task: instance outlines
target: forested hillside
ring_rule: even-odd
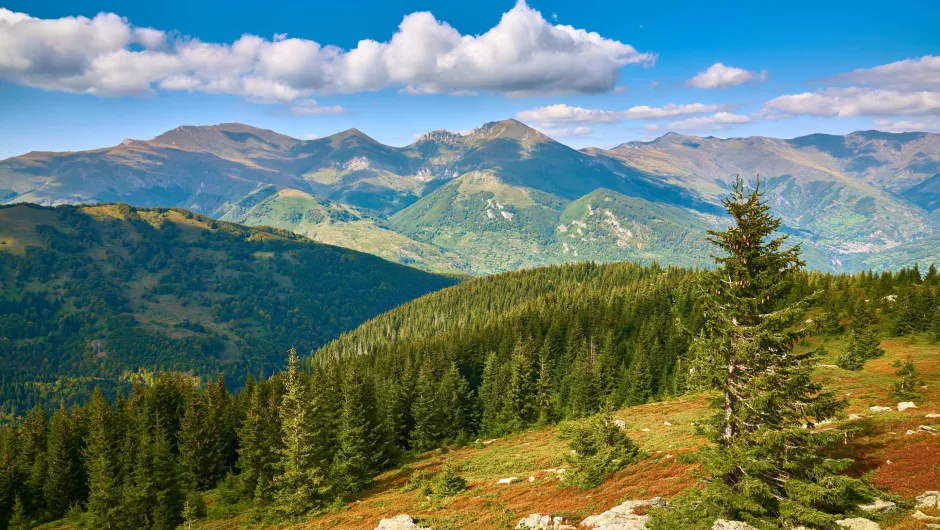
[[[214,514],[245,512],[254,521],[281,521],[323,511],[371,485],[374,474],[396,465],[407,451],[422,451],[590,415],[602,410],[649,402],[682,394],[688,385],[686,360],[690,337],[702,326],[702,309],[695,295],[698,272],[623,264],[580,264],[523,271],[472,280],[405,304],[370,321],[319,350],[304,369],[293,359],[288,371],[265,381],[250,381],[243,391],[232,394],[221,380],[197,380],[166,373],[138,383],[128,397],[109,403],[111,393],[99,395],[83,408],[59,408],[48,422],[44,410],[35,410],[17,427],[0,431],[0,501],[0,518],[39,521],[68,516],[69,524],[99,527],[106,518],[112,528],[172,528],[185,518],[199,518],[200,491],[216,487]],[[926,274],[915,268],[892,273],[833,276],[804,272],[794,277],[794,289],[781,304],[820,290],[819,304],[811,310],[814,333],[846,341],[845,362],[879,356],[870,339],[881,333],[940,338],[940,279],[932,266]],[[444,492],[443,478],[428,488]]]
[[[224,371],[228,385],[241,385],[246,374],[264,375],[281,366],[289,346],[307,353],[377,314],[410,299],[455,283],[453,279],[432,275],[357,252],[316,243],[287,231],[265,228],[247,228],[176,209],[141,209],[120,204],[83,207],[64,206],[51,208],[24,205],[0,207],[0,399],[6,419],[41,402],[48,404],[85,398],[97,384],[111,395],[116,387],[125,390],[154,370],[171,370],[206,376]]]

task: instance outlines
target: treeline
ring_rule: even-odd
[[[246,374],[271,374],[282,366],[289,344],[306,351],[315,349],[367,319],[402,302],[456,283],[451,279],[392,264],[370,255],[311,242],[285,231],[247,227],[217,221],[179,209],[145,209],[119,204],[90,207],[61,206],[56,208],[21,205],[0,207],[0,217],[13,216],[24,222],[1,224],[0,233],[26,245],[22,252],[0,249],[0,422],[42,404],[53,409],[60,398],[70,402],[87,400],[96,384],[110,395],[131,390],[124,374],[141,369],[185,371],[208,376],[224,370],[229,387],[241,386]]]
[[[407,452],[428,450],[596,413],[608,407],[640,404],[685,392],[689,338],[702,326],[702,310],[696,296],[699,273],[681,269],[627,264],[580,264],[517,272],[473,280],[404,305],[377,318],[321,349],[301,366],[292,355],[287,371],[262,381],[249,380],[241,392],[231,393],[222,379],[205,380],[169,373],[137,383],[128,395],[111,400],[99,390],[86,406],[60,407],[50,416],[40,407],[16,424],[0,428],[0,528],[67,517],[78,526],[121,528],[170,528],[202,513],[199,492],[216,487],[216,510],[250,508],[255,520],[289,519],[334,506],[370,485],[374,475],[399,462]],[[812,313],[816,332],[827,336],[847,334],[851,343],[861,320],[876,336],[883,332],[926,333],[935,341],[940,335],[940,280],[933,266],[923,276],[917,267],[895,273],[847,275],[799,273],[782,305],[820,291]]]

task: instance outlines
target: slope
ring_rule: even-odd
[[[308,352],[384,310],[431,291],[453,284],[454,280],[390,263],[370,255],[314,242],[290,232],[267,228],[247,228],[175,209],[137,209],[120,203],[94,206],[52,208],[18,205],[0,208],[0,364],[3,405],[20,408],[40,401],[81,399],[94,384],[121,385],[125,374],[142,369],[182,370],[204,375],[224,370],[230,385],[240,385],[246,374],[268,372],[281,363],[286,347]]]

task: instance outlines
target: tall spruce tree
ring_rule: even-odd
[[[820,450],[842,439],[842,432],[814,430],[813,424],[837,415],[847,405],[810,378],[815,361],[812,353],[799,354],[792,351],[803,330],[799,326],[809,302],[806,298],[787,305],[782,302],[790,294],[797,271],[802,265],[799,245],[786,247],[786,237],[774,234],[780,225],[760,193],[760,181],[751,191],[739,177],[724,204],[734,223],[724,231],[710,231],[710,240],[722,253],[714,258],[718,268],[704,276],[701,293],[705,322],[690,348],[696,380],[717,391],[713,415],[701,424],[711,443],[699,453],[699,460],[709,476],[702,487],[685,494],[667,511],[657,513],[650,525],[657,530],[710,528],[717,517],[742,521],[759,528],[790,528],[801,525],[817,528],[834,528],[836,519],[870,497],[870,490],[864,482],[841,475],[851,461],[826,457]]]
[[[88,475],[87,522],[91,527],[105,529],[117,528],[120,496],[120,478],[117,466],[117,443],[114,423],[115,413],[102,394],[100,388],[96,388],[89,406],[89,430],[85,450],[85,459]]]
[[[327,480],[321,450],[323,438],[318,431],[322,426],[316,412],[316,407],[320,406],[316,399],[311,400],[307,379],[300,373],[295,348],[290,348],[285,390],[279,411],[282,433],[282,446],[279,451],[279,472],[274,481],[275,495],[272,507],[276,515],[285,518],[294,518],[305,515],[323,506],[330,496],[330,485]]]

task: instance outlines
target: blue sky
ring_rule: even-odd
[[[791,137],[815,132],[844,133],[859,129],[940,130],[940,7],[935,1],[854,2],[699,2],[552,1],[396,2],[207,2],[168,0],[153,2],[15,0],[0,7],[0,67],[0,159],[33,150],[77,150],[114,145],[126,137],[146,139],[179,125],[241,122],[302,138],[322,136],[355,126],[384,143],[403,146],[425,131],[441,128],[465,132],[487,121],[517,117],[570,145],[610,147],[625,141],[650,139],[671,130],[694,135]]]

